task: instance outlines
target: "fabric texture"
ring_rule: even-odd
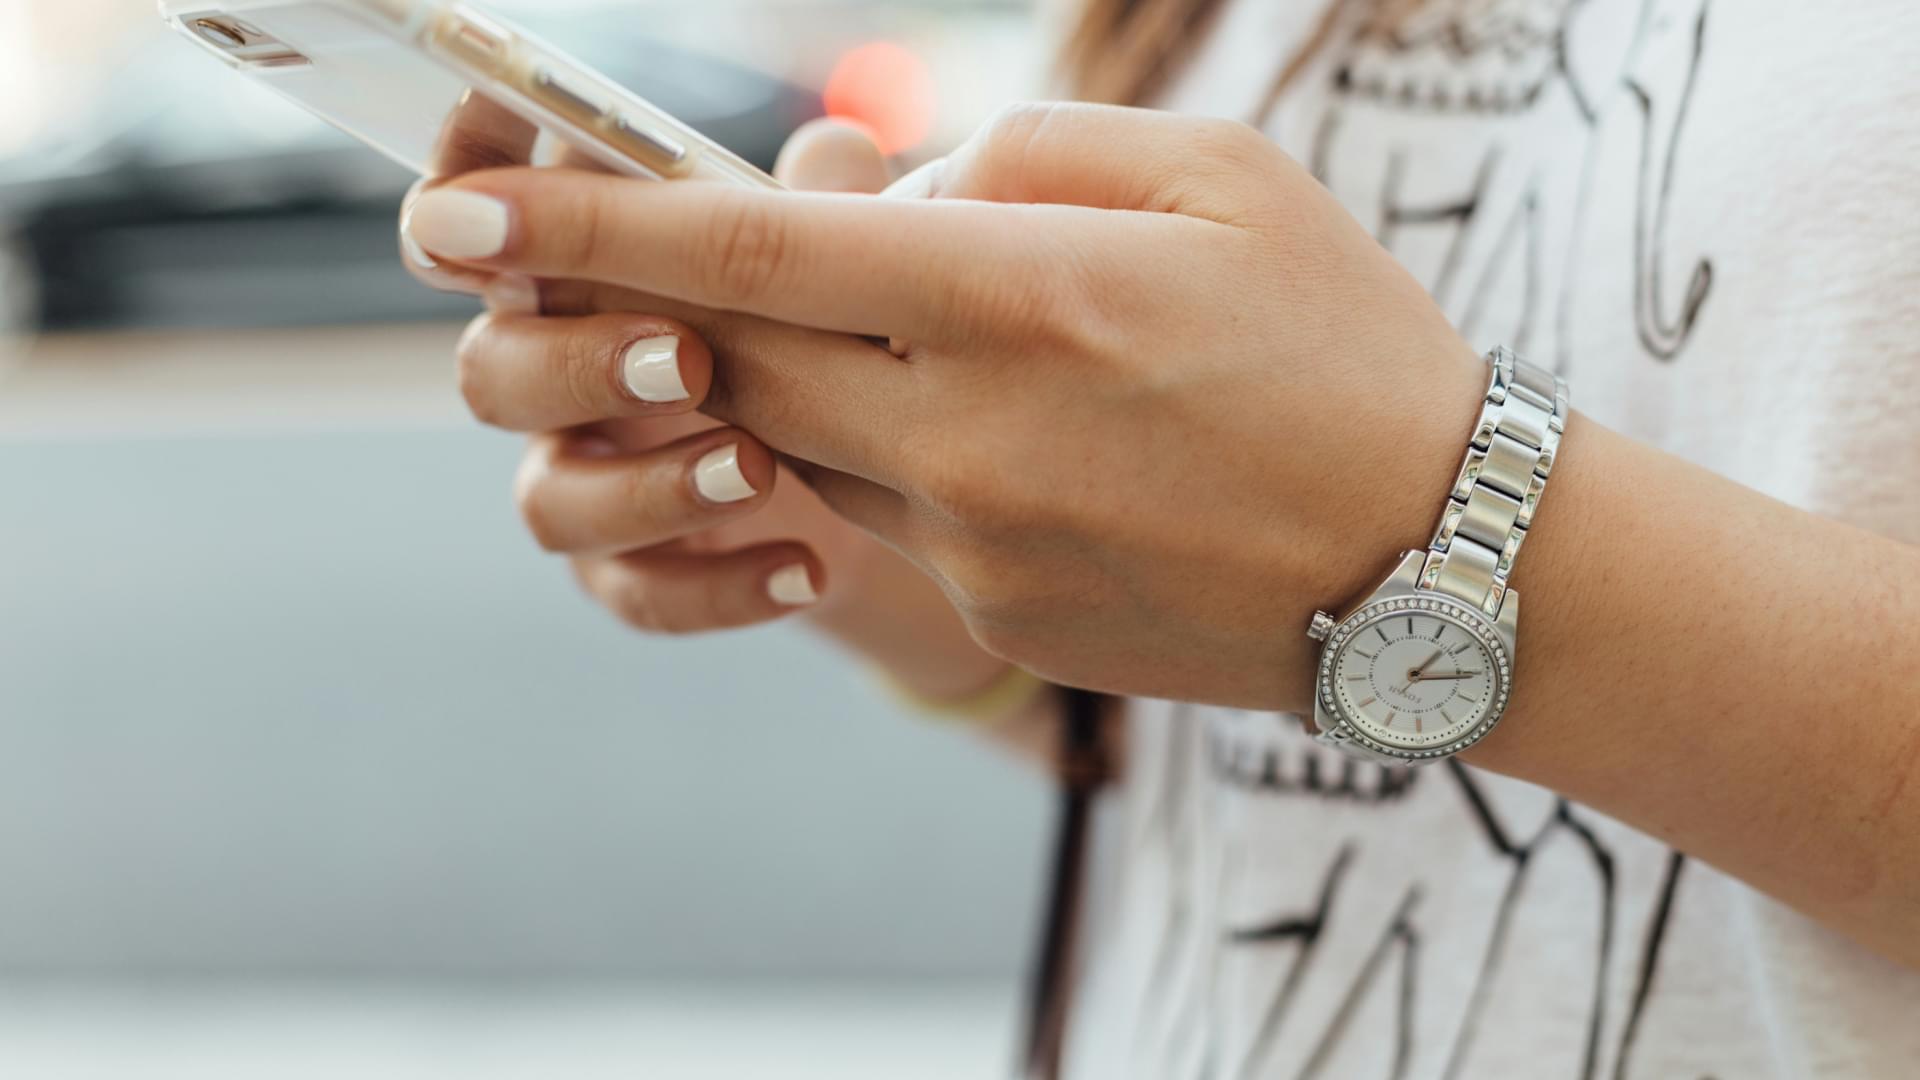
[[[1241,0],[1226,11],[1163,107],[1251,120],[1306,164],[1423,281],[1471,342],[1508,345],[1571,379],[1575,407],[1603,423],[1798,506],[1920,545],[1920,7],[1898,0],[1822,5],[1780,0],[1432,0],[1405,18],[1383,17],[1406,4],[1363,4],[1267,115],[1253,115],[1323,10],[1303,0]],[[1409,772],[1353,763],[1308,741],[1297,718],[1141,701],[1131,707],[1127,775],[1104,809],[1066,1075],[1082,1080],[1134,1077],[1764,1080],[1920,1077],[1920,974],[1882,959],[1664,844],[1541,789],[1453,764]],[[1378,538],[1383,576],[1402,538]]]

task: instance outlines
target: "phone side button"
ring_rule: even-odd
[[[509,45],[507,34],[473,12],[457,7],[443,13],[429,31],[427,37],[429,45],[447,56],[490,76],[498,75],[503,68]]]
[[[575,122],[590,126],[599,120],[605,112],[603,106],[560,81],[549,71],[542,69],[536,71],[533,78],[533,87],[535,94],[542,102]]]
[[[690,170],[691,154],[687,145],[637,127],[625,116],[615,114],[609,126],[608,136],[611,142],[641,164],[664,177],[673,178],[685,175]]]

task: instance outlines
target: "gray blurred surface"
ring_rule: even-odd
[[[234,987],[0,989],[0,1076],[47,1080],[521,1080],[558,1077],[567,1080],[984,1080],[1009,1075],[1016,1009],[1006,987],[994,984],[680,986],[436,987],[355,984],[343,986],[253,985]]]
[[[472,430],[0,443],[0,971],[10,976],[252,975],[1005,978],[1024,958],[1048,813],[1038,780],[967,738],[899,715],[836,654],[791,628],[676,643],[626,633],[576,594],[563,569],[524,541],[505,493],[518,444]]]

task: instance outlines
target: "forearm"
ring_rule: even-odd
[[[1580,418],[1570,429],[1555,476],[1513,582],[1524,598],[1513,702],[1500,729],[1467,757],[1472,763],[1539,783],[1656,835],[1900,960],[1920,962],[1920,717],[1920,551],[1784,505]]]

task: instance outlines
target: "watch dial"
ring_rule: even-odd
[[[1479,630],[1444,614],[1435,608],[1397,609],[1363,622],[1345,633],[1330,672],[1337,711],[1362,733],[1379,742],[1410,749],[1444,746],[1468,735],[1504,701],[1503,661]]]

